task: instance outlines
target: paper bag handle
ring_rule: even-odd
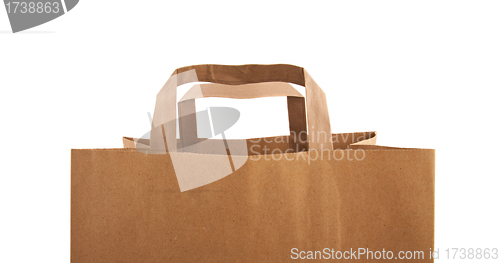
[[[183,84],[200,81],[201,82],[210,82],[214,83],[235,85],[266,82],[287,82],[297,84],[305,87],[306,95],[308,142],[308,149],[323,150],[332,150],[331,135],[331,131],[325,93],[321,89],[307,72],[304,68],[296,66],[284,64],[262,65],[237,65],[239,66],[206,64],[185,67],[175,70],[170,78],[157,95],[156,105],[153,120],[151,134],[151,151],[158,152],[173,151],[177,151],[176,134],[176,109],[177,87]]]
[[[307,150],[307,126],[305,112],[305,103],[304,96],[288,83],[280,82],[267,82],[265,83],[256,83],[237,85],[216,84],[212,83],[208,84],[201,84],[193,86],[178,102],[179,127],[180,141],[180,147],[184,148],[189,146],[192,151],[195,151],[196,144],[199,142],[198,133],[195,99],[201,98],[218,97],[240,99],[260,98],[264,97],[287,96],[287,102],[290,136],[289,147],[297,152]]]

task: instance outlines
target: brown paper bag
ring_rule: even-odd
[[[317,260],[357,261],[361,262],[378,261],[390,261],[413,253],[418,262],[433,262],[430,255],[434,240],[434,150],[395,148],[375,146],[376,132],[331,134],[325,94],[303,68],[289,65],[245,65],[241,66],[200,65],[177,69],[158,95],[150,140],[124,137],[124,149],[72,149],[71,262],[283,262],[312,257]],[[201,115],[195,113],[194,100],[201,97],[253,98],[267,96],[287,96],[291,135],[258,139],[236,140],[214,140],[198,137],[197,128]],[[176,86],[196,81],[217,83],[196,85],[178,102],[180,139],[176,139]],[[294,91],[287,82],[305,86],[306,98]]]

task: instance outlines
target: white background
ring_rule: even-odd
[[[147,113],[153,111],[156,94],[176,67],[197,64],[250,64],[288,63],[305,67],[327,94],[333,132],[379,131],[379,145],[436,148],[436,247],[442,250],[449,248],[500,248],[500,190],[498,121],[500,77],[500,1],[394,1],[292,2],[184,1],[97,1],[83,0],[68,14],[48,23],[19,34],[11,34],[6,12],[0,8],[0,112],[2,144],[0,186],[0,262],[70,262],[70,148],[114,148],[122,146],[121,136],[140,136],[150,128]],[[259,129],[245,129],[255,118],[239,122],[238,127],[253,136],[281,134],[286,127],[284,100],[272,99],[241,105],[242,116],[257,115],[263,123]],[[274,114],[261,114],[272,110]]]

